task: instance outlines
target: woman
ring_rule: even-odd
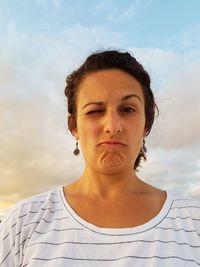
[[[19,203],[5,219],[1,226],[0,233],[0,266],[38,266],[126,266],[200,266],[200,205],[197,201],[181,198],[145,183],[136,175],[136,171],[142,159],[146,159],[145,137],[150,133],[154,118],[156,107],[150,85],[150,78],[148,74],[132,55],[126,52],[112,51],[103,51],[89,56],[81,67],[67,77],[67,85],[65,91],[68,101],[68,122],[69,128],[76,140],[75,155],[79,155],[78,140],[85,160],[85,166],[82,176],[73,183],[33,197]]]

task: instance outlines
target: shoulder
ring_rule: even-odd
[[[3,219],[0,225],[0,241],[1,245],[0,256],[0,266],[3,262],[5,266],[18,266],[24,252],[24,250],[34,233],[39,233],[45,230],[48,224],[57,216],[63,216],[58,213],[63,211],[62,206],[59,199],[59,189],[57,188],[50,191],[33,196],[17,203],[15,206]],[[14,261],[16,265],[12,265]]]
[[[46,212],[47,213],[54,213],[58,209],[59,203],[59,192],[58,194],[59,189],[55,187],[55,189],[30,197],[24,200],[18,202],[5,217],[0,225],[0,229],[5,227],[13,231],[29,225],[31,223],[33,227],[34,222],[39,222]]]
[[[191,212],[195,210],[195,208],[197,212],[197,209],[199,213],[200,209],[200,199],[197,199],[189,197],[180,196],[179,194],[173,193],[168,193],[170,198],[171,198],[172,202],[172,207],[173,209],[184,210],[191,211]]]
[[[168,194],[168,200],[170,204],[170,208],[167,214],[166,218],[168,223],[171,224],[175,225],[179,228],[176,229],[186,229],[184,230],[188,232],[192,230],[193,230],[199,234],[200,234],[200,200],[188,197],[183,197],[177,194],[169,193]]]

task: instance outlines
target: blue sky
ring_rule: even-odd
[[[200,198],[200,128],[199,120],[200,108],[199,102],[200,96],[200,0],[181,0],[171,1],[157,0],[113,1],[105,0],[99,1],[29,0],[0,0],[0,118],[1,122],[0,127],[1,136],[0,141],[0,176],[1,180],[0,193],[0,216],[13,206],[16,202],[24,198],[62,184],[68,183],[79,177],[83,170],[84,162],[81,154],[79,158],[74,158],[72,152],[76,142],[67,130],[66,115],[66,101],[63,94],[66,75],[79,65],[91,51],[107,48],[117,48],[131,51],[144,66],[150,74],[152,79],[152,86],[160,111],[151,134],[147,139],[148,159],[139,173],[140,178],[158,187],[194,197]]]
[[[131,44],[135,46],[144,47],[161,47],[180,50],[194,47],[198,48],[198,43],[193,43],[190,39],[186,45],[183,39],[190,36],[191,32],[195,31],[199,32],[199,18],[200,2],[197,0],[179,0],[173,1],[155,0],[133,1],[129,0],[121,1],[118,0],[114,1],[87,1],[52,0],[35,0],[31,1],[25,0],[1,0],[0,5],[0,15],[1,33],[5,33],[9,24],[13,22],[19,31],[31,34],[41,32],[45,32],[51,35],[62,35],[65,29],[77,25],[88,28],[98,24],[101,28],[107,28],[111,32],[120,32],[124,38],[120,43],[127,46]]]

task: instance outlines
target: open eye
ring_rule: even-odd
[[[126,107],[122,108],[123,111],[127,113],[131,113],[135,111],[135,109],[131,107]]]

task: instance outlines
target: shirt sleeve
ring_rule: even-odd
[[[19,266],[20,254],[20,243],[19,239],[20,233],[19,226],[17,220],[18,215],[17,214],[17,208],[15,208],[6,216],[0,224],[0,267],[12,267]]]

